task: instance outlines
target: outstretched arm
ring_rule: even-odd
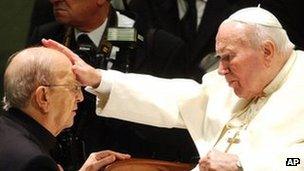
[[[98,99],[97,104],[96,114],[106,117],[110,117],[145,124],[163,127],[170,127],[185,128],[185,125],[179,111],[179,105],[182,100],[198,96],[201,89],[200,85],[196,82],[192,80],[182,79],[164,79],[142,74],[125,74],[114,70],[104,71],[98,70],[85,63],[82,59],[66,47],[52,40],[42,40],[44,46],[58,50],[67,56],[73,64],[73,69],[78,81],[83,85],[88,86],[86,90],[96,95]]]

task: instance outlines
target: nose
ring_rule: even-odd
[[[230,71],[228,65],[226,61],[220,60],[218,68],[218,73],[221,75],[225,75],[229,73]]]

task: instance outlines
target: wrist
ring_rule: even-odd
[[[91,87],[95,88],[99,87],[99,86],[101,83],[101,77],[100,73],[96,70],[95,71],[94,81],[91,86]]]

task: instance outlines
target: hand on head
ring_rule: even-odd
[[[97,88],[99,85],[101,81],[101,77],[100,72],[99,73],[96,69],[89,65],[84,61],[76,54],[70,50],[70,49],[59,43],[55,41],[50,39],[46,40],[47,39],[42,39],[42,42],[45,47],[54,49],[59,51],[64,54],[69,58],[73,65],[72,70],[73,68],[73,71],[76,75],[76,79],[84,86],[90,86],[94,88]]]
[[[104,170],[105,167],[110,164],[117,160],[122,160],[129,159],[130,157],[130,155],[116,152],[109,150],[104,150],[106,151],[102,151],[93,153],[92,152],[84,164],[80,169],[80,171],[91,171],[100,170]]]

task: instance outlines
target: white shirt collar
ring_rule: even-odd
[[[199,25],[204,12],[207,1],[208,0],[196,0],[197,17],[197,28]],[[177,5],[179,17],[180,20],[184,17],[188,9],[188,4],[186,0],[177,0]]]
[[[99,26],[99,27],[92,31],[88,33],[89,32],[82,32],[75,28],[74,30],[76,41],[78,37],[78,36],[82,34],[87,34],[89,37],[93,42],[96,46],[97,47],[98,47],[101,39],[104,33],[106,26],[108,18],[103,22],[103,24]]]

